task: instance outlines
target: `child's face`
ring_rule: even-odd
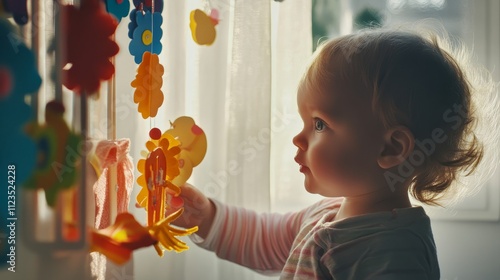
[[[344,196],[355,196],[369,193],[374,191],[372,186],[374,181],[381,172],[376,160],[383,147],[383,131],[382,126],[372,114],[370,100],[356,85],[360,83],[342,81],[333,83],[328,91],[321,92],[308,89],[302,86],[297,95],[299,112],[304,124],[304,128],[292,141],[298,148],[296,160],[300,165],[300,170],[305,176],[305,187],[307,191],[329,197]]]

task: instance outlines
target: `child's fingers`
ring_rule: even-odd
[[[187,183],[181,186],[180,185],[181,191],[181,197],[183,197],[183,199],[192,200],[196,198],[199,195],[197,190],[191,185]]]
[[[208,198],[197,189],[193,186],[189,184],[184,184],[186,185],[180,186],[182,193],[178,196],[183,199],[184,213],[172,224],[183,227],[191,227],[199,224],[203,220],[204,214],[210,206]],[[169,216],[168,215],[177,211],[180,207],[176,208],[172,206],[166,211],[165,215]]]
[[[184,200],[185,205],[186,207],[190,207],[198,210],[202,210],[208,206],[209,204],[208,198],[193,186],[189,184],[184,184],[186,185],[181,186],[181,195],[180,195]]]

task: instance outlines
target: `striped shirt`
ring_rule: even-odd
[[[280,279],[430,279],[439,279],[439,268],[429,219],[422,207],[395,209],[391,212],[379,212],[333,221],[342,202],[342,198],[327,198],[299,212],[283,214],[269,213],[259,214],[246,209],[230,206],[215,201],[216,213],[213,225],[205,241],[196,236],[192,237],[193,241],[203,248],[215,252],[219,257],[239,264],[265,274],[280,274]]]

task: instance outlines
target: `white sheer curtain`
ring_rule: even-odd
[[[311,53],[311,1],[286,1],[279,3],[269,0],[239,1],[226,0],[200,1],[190,0],[186,1],[165,1],[161,61],[165,67],[164,84],[165,104],[160,108],[158,116],[152,121],[141,119],[132,101],[132,90],[129,85],[135,74],[133,61],[126,51],[129,40],[126,35],[127,27],[122,23],[119,28],[117,38],[122,50],[117,58],[118,97],[117,106],[118,137],[131,137],[133,162],[138,161],[151,125],[164,130],[169,127],[169,121],[183,115],[192,116],[205,131],[208,139],[208,153],[200,166],[196,167],[190,182],[209,196],[230,204],[243,206],[259,211],[284,211],[288,205],[305,205],[296,198],[306,195],[302,187],[302,178],[289,175],[294,168],[292,138],[302,125],[296,111],[296,85]],[[160,259],[152,248],[139,250],[134,255],[134,269],[135,279],[269,279],[250,270],[217,258],[213,253],[204,250],[189,242],[192,249],[181,254],[169,253]],[[220,21],[216,28],[218,37],[212,46],[198,46],[192,40],[189,28],[189,14],[191,10],[204,7],[207,3],[220,11]],[[144,211],[131,205],[131,210],[139,221],[145,219]]]

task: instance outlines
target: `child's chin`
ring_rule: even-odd
[[[307,192],[312,194],[316,194],[320,195],[324,197],[341,197],[345,196],[345,192],[342,191],[338,189],[330,189],[320,188],[316,185],[310,182],[306,179],[304,183],[304,187]]]
[[[312,194],[317,194],[318,192],[317,193],[317,188],[312,184],[306,179],[304,183],[304,187],[306,191]]]

